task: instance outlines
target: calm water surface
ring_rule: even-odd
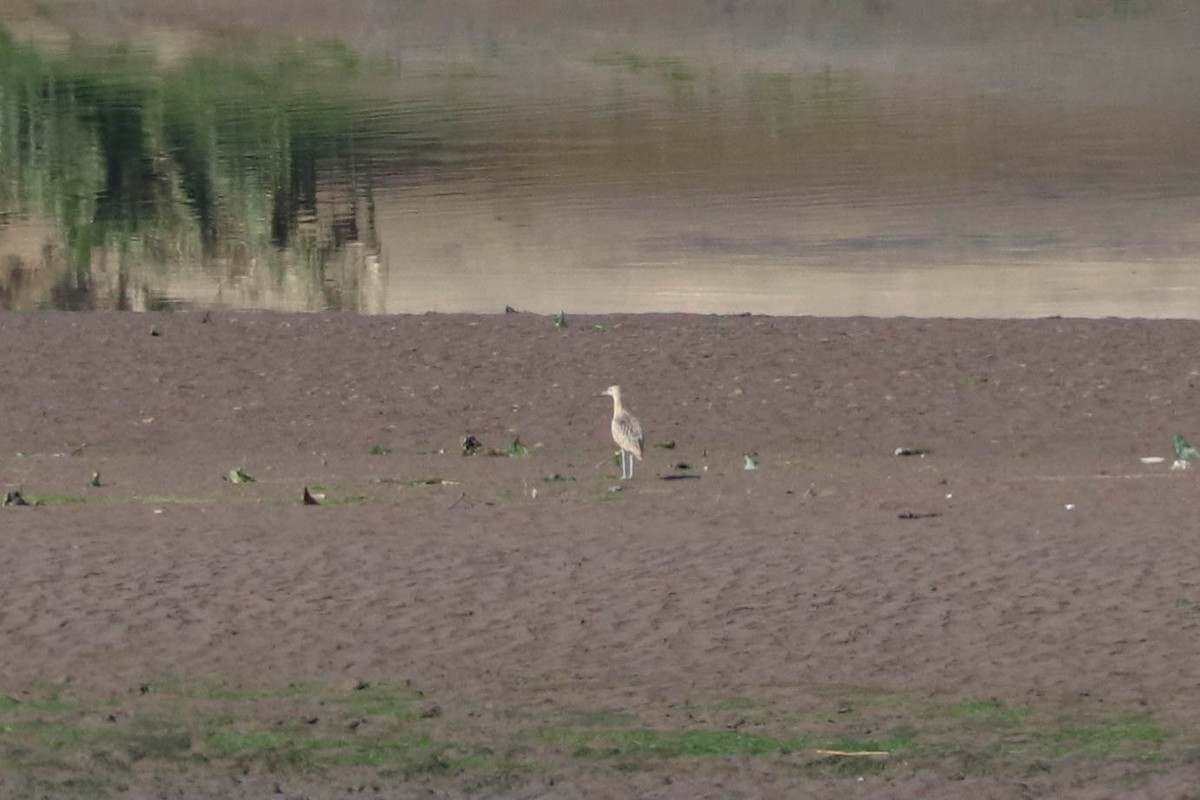
[[[1200,139],[1200,60],[1194,56],[1196,24],[1168,13],[1118,14],[1098,3],[1099,14],[1058,17],[960,42],[953,34],[925,39],[864,28],[859,36],[746,35],[746,23],[675,38],[559,30],[554,36],[506,38],[485,25],[449,42],[293,41],[254,54],[198,48],[166,60],[159,35],[119,48],[30,46],[14,31],[0,85],[0,305],[9,308],[343,308],[366,312],[499,311],[507,305],[536,312],[678,311],[949,316],[1102,315],[1200,317]]]

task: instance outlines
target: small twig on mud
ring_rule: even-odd
[[[842,751],[834,750],[818,749],[813,752],[823,756],[854,757],[862,757],[876,759],[885,759],[891,756],[890,751]]]
[[[465,497],[465,492],[461,492],[458,496],[449,506],[447,510],[453,510]]]

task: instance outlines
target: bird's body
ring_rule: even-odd
[[[622,467],[622,481],[633,477],[633,459],[643,460],[644,433],[640,422],[623,407],[620,387],[614,384],[601,394],[613,397],[614,409],[611,427],[613,438],[621,449]]]
[[[614,440],[624,451],[629,453],[640,462],[643,456],[644,434],[639,421],[622,408],[614,417],[612,421],[612,431]]]

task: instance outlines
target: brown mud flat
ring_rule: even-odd
[[[210,314],[0,314],[5,380],[0,386],[0,482],[43,505],[0,508],[0,756],[4,796],[285,796],[728,797],[1187,796],[1200,781],[1200,694],[1195,668],[1200,632],[1200,548],[1195,547],[1198,470],[1171,471],[1173,433],[1199,438],[1200,323],[1171,321],[826,319],[655,315],[554,319],[531,315],[374,317],[217,312]],[[618,492],[604,388],[617,382],[648,431],[647,458]],[[526,457],[460,455],[466,434],[499,451],[521,440]],[[303,486],[322,496],[322,506],[301,505]],[[256,479],[239,485],[224,479],[237,467]]]

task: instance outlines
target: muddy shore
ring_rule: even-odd
[[[888,728],[923,731],[929,705],[970,704],[1151,720],[1161,734],[1153,758],[1087,751],[973,772],[960,754],[865,772],[814,776],[778,754],[644,763],[632,771],[556,749],[549,765],[484,796],[810,797],[1107,796],[1116,791],[1182,798],[1196,785],[1200,687],[1195,675],[1200,596],[1200,551],[1194,545],[1197,469],[1171,471],[1173,433],[1199,439],[1200,322],[1121,320],[891,320],[654,315],[569,318],[566,331],[539,315],[375,317],[218,312],[161,314],[0,314],[6,379],[0,385],[0,482],[43,505],[1,508],[0,663],[4,694],[17,699],[59,685],[75,698],[133,697],[165,676],[183,685],[406,684],[440,700],[436,724],[504,740],[564,709],[616,712],[638,729],[717,729],[777,736],[811,712],[839,724],[838,692],[890,696]],[[344,780],[254,767],[247,778],[216,758],[200,775],[136,769],[113,784],[117,795],[254,796],[265,786],[299,797],[343,796]],[[603,388],[617,382],[647,430],[647,452],[632,481],[618,482]],[[470,794],[453,776],[413,781],[393,776],[366,781],[380,797]],[[68,793],[62,778],[20,768],[1,781],[15,796]],[[740,697],[754,711],[683,712],[698,697]],[[461,455],[465,435],[501,452],[520,440],[528,455]],[[300,504],[304,486],[321,498],[316,508]],[[227,480],[240,467],[254,483]]]

